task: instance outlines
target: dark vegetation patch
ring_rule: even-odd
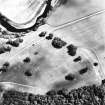
[[[51,33],[47,36],[46,37],[47,40],[51,40],[53,38],[53,34]]]
[[[35,53],[34,51],[34,55],[38,55],[40,53],[36,51]]]
[[[98,63],[96,62],[93,63],[94,66],[98,66]]]
[[[26,74],[24,75],[29,77],[33,75],[32,74],[30,70],[26,70],[24,74]]]
[[[17,38],[19,39],[15,40],[21,43],[23,42],[23,39],[21,38]]]
[[[67,43],[58,37],[55,37],[52,41],[52,46],[57,49],[60,49],[66,45]]]
[[[9,62],[5,62],[0,69],[0,72],[4,73],[2,72],[7,72],[8,70],[10,65]]]
[[[13,40],[9,40],[5,43],[8,44],[14,47],[19,47],[19,41],[17,40],[11,41]]]
[[[4,73],[2,72],[7,72],[7,68],[5,67],[1,67],[0,70],[0,72]]]
[[[70,73],[65,76],[65,80],[71,81],[75,79],[75,75]]]
[[[24,64],[25,63],[28,63],[32,60],[28,57],[24,58],[26,59],[23,59]]]
[[[5,62],[3,65],[3,66],[8,67],[10,66],[10,63],[9,62]]]
[[[10,52],[11,51],[11,47],[9,46],[3,46],[1,47],[0,48],[0,54],[2,54],[6,52]]]
[[[75,45],[71,44],[67,46],[67,53],[71,56],[75,56],[76,55],[77,47]]]
[[[39,37],[45,37],[45,36],[47,32],[44,31],[44,32],[39,33]]]
[[[81,74],[81,75],[86,73],[87,72],[89,68],[87,67],[84,68],[80,70],[79,69],[79,74]]]
[[[81,59],[81,56],[79,56],[72,61],[77,62],[81,61],[82,57]]]

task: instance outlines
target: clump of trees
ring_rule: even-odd
[[[67,89],[63,88],[58,90],[54,90],[54,89],[47,92],[46,95],[37,95],[39,94],[35,95],[30,93],[15,91],[16,90],[10,90],[6,91],[3,95],[3,100],[1,104],[2,105],[105,105],[105,92],[104,87],[105,89],[105,85],[103,82],[102,85],[98,86],[94,85],[89,86],[85,86],[77,89],[73,89],[72,91],[68,91]]]

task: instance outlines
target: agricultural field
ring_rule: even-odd
[[[52,98],[58,96],[56,92],[60,91],[60,89],[65,89],[69,91],[69,93],[74,94],[77,90],[77,95],[82,89],[87,88],[87,91],[97,91],[98,88],[99,91],[104,91],[104,86],[102,86],[102,82],[105,78],[105,30],[104,32],[105,25],[105,0],[0,0],[0,85],[1,89],[0,93],[1,97],[1,102],[3,97],[7,100],[10,94],[15,94],[16,91],[20,96],[24,94],[29,98],[30,95],[37,98],[39,96],[45,100],[45,97],[49,98],[53,97],[47,97],[46,94],[54,89],[54,91],[50,93],[56,95]],[[60,104],[50,104],[53,105],[82,105],[78,103],[71,104],[68,104],[67,103],[63,104],[59,103]],[[29,105],[28,100],[27,103],[12,103],[12,105]],[[7,101],[4,101],[8,103],[0,104],[3,105],[11,105]],[[38,105],[48,105],[45,103],[43,104],[39,103]],[[38,102],[31,104],[32,105],[37,105]],[[88,104],[91,105],[98,105],[93,103]],[[62,101],[62,97],[62,95],[58,97],[60,97]],[[103,103],[99,105],[104,105]],[[7,92],[10,90],[10,93]],[[104,96],[103,92],[102,97]],[[84,103],[81,104],[84,105]]]

